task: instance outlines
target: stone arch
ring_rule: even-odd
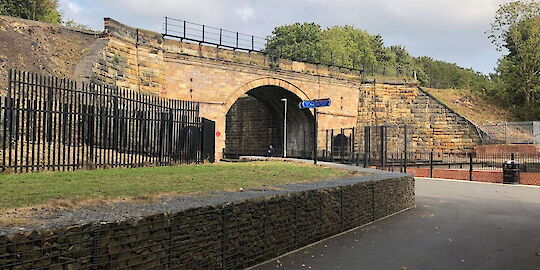
[[[276,155],[282,156],[284,147],[283,123],[284,119],[284,104],[280,99],[287,98],[287,141],[287,157],[307,157],[312,151],[312,130],[314,118],[310,110],[299,110],[298,103],[302,100],[309,99],[308,95],[299,88],[290,83],[280,79],[272,78],[262,78],[245,84],[227,98],[226,106],[225,137],[225,156],[234,157],[240,155],[266,155],[268,145],[273,145],[276,149]]]
[[[236,90],[226,99],[225,106],[225,112],[229,111],[233,104],[242,96],[253,89],[265,86],[274,86],[282,88],[294,94],[302,99],[307,100],[311,99],[305,92],[295,85],[285,80],[273,77],[264,77],[249,82],[243,85]]]

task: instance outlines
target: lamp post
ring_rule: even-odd
[[[287,156],[287,100],[286,98],[282,98],[281,101],[284,102],[284,130],[283,137],[284,135],[283,152],[283,157],[286,158]]]

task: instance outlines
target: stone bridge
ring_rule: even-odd
[[[271,59],[267,56],[259,53],[236,51],[163,38],[161,34],[124,25],[106,17],[105,22],[105,32],[93,50],[99,52],[87,56],[80,65],[91,64],[91,68],[79,68],[78,79],[99,81],[172,98],[200,102],[201,116],[216,121],[216,151],[218,159],[224,152],[240,154],[263,154],[270,143],[281,152],[283,137],[284,97],[288,100],[288,114],[287,151],[292,156],[300,156],[305,152],[312,151],[312,135],[310,131],[314,117],[312,111],[298,109],[298,103],[302,100],[320,98],[332,98],[332,106],[319,109],[319,145],[324,145],[324,130],[355,127],[370,125],[400,125],[407,124],[412,135],[411,148],[443,150],[471,149],[480,139],[476,127],[466,119],[452,111],[420,89],[415,82],[400,77],[389,80],[368,78],[355,71],[280,59]]]

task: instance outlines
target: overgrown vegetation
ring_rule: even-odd
[[[78,30],[87,31],[92,29],[89,26],[78,23],[71,19],[64,21],[62,17],[62,13],[59,9],[59,0],[0,0],[0,15],[10,16],[25,19],[55,24],[60,24]]]
[[[121,198],[129,199],[148,198],[153,196],[192,193],[201,193],[222,190],[236,190],[283,184],[303,182],[344,177],[352,173],[344,170],[284,162],[246,162],[244,163],[230,163],[126,169],[125,168],[66,172],[45,172],[41,173],[0,175],[0,209],[8,209],[48,204],[53,205],[72,205],[83,204],[89,200],[111,200]]]

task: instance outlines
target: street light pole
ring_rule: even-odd
[[[283,150],[283,157],[286,158],[287,156],[287,100],[286,98],[282,98],[281,101],[284,102],[284,133],[283,135],[284,139]]]

